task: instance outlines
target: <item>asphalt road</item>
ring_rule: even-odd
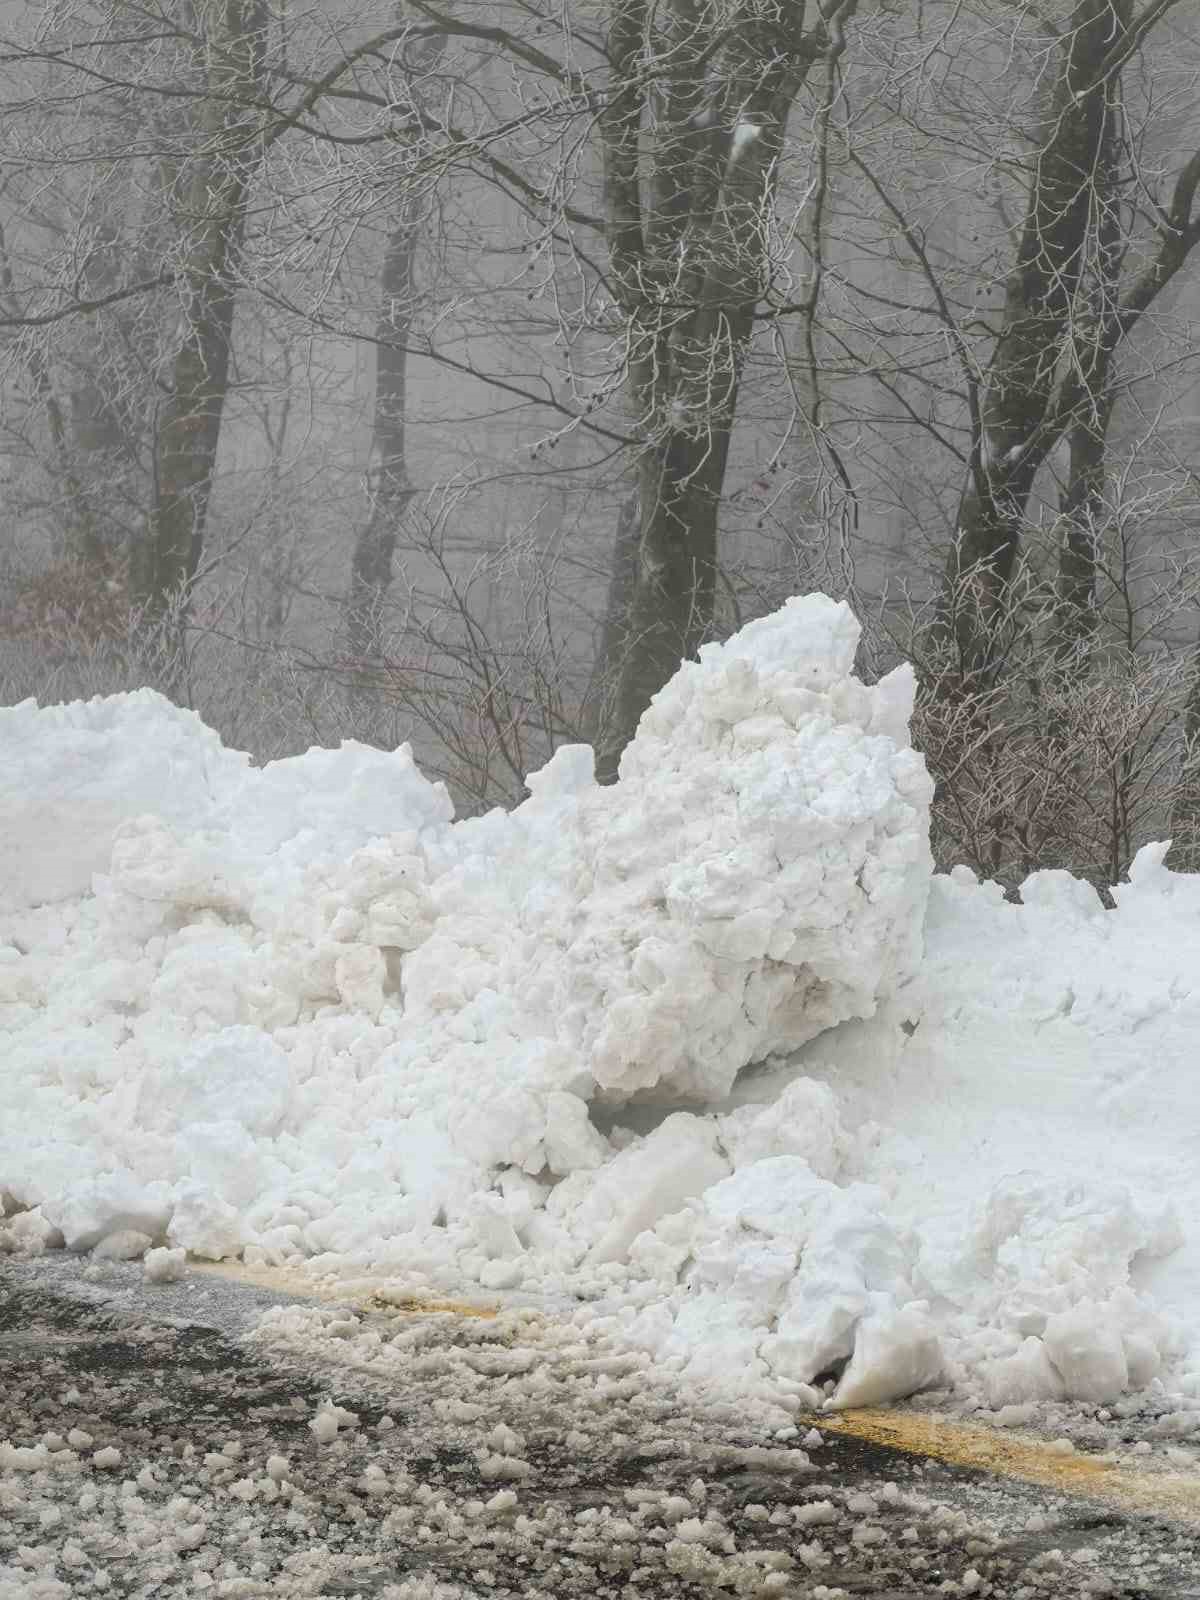
[[[1106,1496],[1064,1491],[829,1430],[819,1418],[796,1417],[793,1437],[764,1436],[726,1407],[703,1407],[629,1357],[536,1310],[475,1316],[414,1306],[338,1307],[192,1272],[183,1284],[144,1286],[138,1267],[50,1258],[0,1261],[0,1442],[0,1600],[58,1600],[73,1595],[257,1597],[381,1596],[383,1600],[588,1597],[771,1596],[800,1600],[967,1595],[1022,1600],[1095,1595],[1154,1600],[1200,1597],[1200,1531],[1186,1494],[1162,1513],[1130,1511]]]

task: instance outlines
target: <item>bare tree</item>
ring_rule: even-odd
[[[643,0],[616,0],[607,39],[613,73],[603,112],[606,228],[613,292],[626,320],[628,401],[642,444],[639,454],[640,549],[614,715],[599,775],[614,778],[619,755],[654,693],[695,650],[711,626],[716,585],[718,520],[743,369],[753,327],[770,278],[774,197],[791,111],[815,61],[842,53],[855,0],[830,0],[819,6],[705,6],[681,0],[653,19]]]
[[[202,0],[193,10],[195,32],[191,44],[206,82],[193,107],[192,150],[181,175],[176,202],[185,236],[179,269],[180,333],[156,430],[154,507],[149,540],[133,593],[153,619],[186,617],[190,586],[198,571],[228,384],[231,340],[249,193],[261,155],[262,130],[253,105],[261,90],[269,13],[265,0]]]
[[[145,614],[184,626],[196,685],[223,666],[286,693],[308,735],[412,738],[472,808],[519,794],[521,773],[564,738],[592,737],[607,779],[646,704],[684,656],[800,587],[829,586],[878,618],[863,666],[907,652],[924,670],[923,742],[939,774],[939,844],[1010,877],[1023,862],[1079,858],[1100,878],[1162,811],[1185,751],[1193,566],[1157,496],[1182,496],[1200,462],[1176,420],[1200,345],[1181,298],[1199,232],[1200,159],[1186,139],[1200,96],[1200,51],[1186,8],[1169,0],[927,0],[923,6],[780,0],[331,0],[319,10],[173,0],[150,21],[125,0],[55,0],[42,32],[11,53],[0,107],[41,142],[20,146],[0,206],[8,241],[0,332],[9,345],[14,449],[40,449],[38,530],[118,529],[123,449],[146,516],[135,594]],[[1127,820],[1105,840],[1078,819],[1102,790],[1100,740],[1106,720],[1129,731],[1148,705],[1162,765],[1129,755],[1127,771],[1154,772],[1155,797],[1107,806]],[[1056,774],[1045,802],[1011,789],[1022,766]],[[124,132],[80,156],[78,132],[120,115]],[[987,843],[988,794],[1024,821]],[[1154,560],[1169,549],[1176,579],[1155,578]],[[1158,595],[1154,629],[1132,624]]]
[[[415,187],[402,186],[396,195],[384,245],[379,282],[380,302],[375,341],[376,377],[369,480],[370,515],[355,539],[351,560],[347,618],[347,644],[352,660],[365,660],[379,650],[380,622],[392,581],[399,525],[417,490],[410,476],[407,448],[409,346],[413,336],[417,294],[416,263],[430,200]],[[443,36],[418,41],[415,61],[404,60],[405,39],[397,42],[403,74],[400,78],[414,120],[414,138],[422,121],[422,80],[435,68],[445,49]]]
[[[967,481],[960,502],[938,624],[953,640],[966,678],[993,669],[990,639],[1019,555],[1022,523],[1038,472],[1060,438],[1069,436],[1072,455],[1064,600],[1086,612],[1089,567],[1087,515],[1095,500],[1112,398],[1108,376],[1117,348],[1181,267],[1200,238],[1200,216],[1192,213],[1200,172],[1200,152],[1184,162],[1167,205],[1158,209],[1150,258],[1122,285],[1118,272],[1128,241],[1119,234],[1115,146],[1122,70],[1172,5],[1153,0],[1137,13],[1131,0],[1078,0],[1047,42],[1054,61],[1053,89],[1032,158],[1025,214],[1016,255],[1008,273],[999,329],[988,365],[978,376],[969,371],[967,389],[972,422]]]
[[[82,176],[76,229],[61,236],[55,258],[31,259],[26,283],[6,268],[11,327],[22,330],[27,365],[41,389],[52,434],[71,458],[67,486],[84,528],[74,546],[97,583],[114,576],[114,561],[128,560],[129,599],[156,628],[169,622],[173,636],[167,658],[175,660],[203,544],[229,378],[231,341],[250,191],[262,154],[262,96],[269,16],[264,0],[186,0],[154,19],[121,0],[53,9],[32,43],[9,56],[48,85],[35,136],[26,135],[32,196],[48,149],[59,149],[64,171]],[[98,475],[111,483],[116,464],[144,480],[129,483],[115,530],[104,526],[97,495],[84,485]],[[73,364],[68,406],[60,399],[53,369],[67,355]],[[93,142],[81,157],[74,154],[81,127]],[[61,330],[69,336],[55,345],[37,338]],[[16,217],[29,226],[28,199]],[[132,504],[145,491],[140,514]]]

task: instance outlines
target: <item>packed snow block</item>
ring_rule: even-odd
[[[751,1102],[719,1117],[717,1123],[721,1144],[736,1169],[773,1156],[784,1155],[801,1157],[818,1177],[836,1181],[851,1143],[841,1124],[836,1097],[828,1085],[807,1077],[797,1077],[783,1087],[767,1106]]]
[[[625,1259],[635,1238],[729,1175],[728,1162],[716,1151],[716,1131],[711,1121],[683,1113],[672,1114],[649,1135],[613,1156],[599,1171],[580,1170],[550,1193],[549,1212],[565,1218],[577,1243],[586,1247],[589,1267]]]
[[[0,1211],[0,1254],[9,1252],[27,1256],[39,1256],[51,1249],[62,1248],[64,1241],[60,1230],[54,1226],[38,1207],[18,1212],[7,1219]]]
[[[630,1255],[635,1272],[658,1279],[663,1297],[637,1316],[629,1331],[632,1338],[682,1361],[690,1378],[749,1387],[775,1381],[796,1390],[831,1370],[846,1369],[829,1403],[834,1407],[879,1403],[915,1392],[937,1380],[944,1364],[941,1342],[926,1302],[916,1298],[912,1285],[914,1242],[888,1219],[882,1191],[856,1182],[843,1188],[816,1173],[800,1155],[782,1154],[757,1158],[711,1186],[677,1213],[663,1216],[633,1243]],[[759,1130],[748,1117],[738,1127],[750,1149],[765,1137],[771,1111],[757,1107]],[[841,1144],[841,1130],[829,1128],[829,1145]]]
[[[916,1299],[912,1286],[913,1244],[888,1218],[884,1194],[870,1186],[854,1183],[842,1188],[818,1176],[800,1156],[777,1156],[756,1160],[704,1196],[705,1212],[720,1224],[732,1270],[727,1286],[736,1293],[741,1279],[741,1246],[746,1231],[792,1246],[797,1262],[778,1303],[761,1303],[758,1319],[763,1328],[760,1350],[772,1374],[808,1384],[820,1374],[848,1362],[835,1405],[868,1404],[910,1393],[931,1381],[941,1367],[941,1350],[925,1305]],[[871,1401],[844,1398],[847,1384],[851,1393],[872,1396]]]
[[[180,1249],[159,1248],[147,1250],[143,1260],[144,1278],[146,1282],[161,1284],[177,1282],[187,1278],[187,1268],[186,1252]]]
[[[545,1113],[546,1125],[544,1144],[548,1166],[553,1174],[561,1176],[574,1171],[600,1168],[611,1153],[610,1147],[589,1119],[586,1103],[576,1095],[555,1091],[547,1096]]]
[[[454,1012],[460,1024],[486,994],[519,1001],[518,1035],[547,1034],[565,1049],[559,1083],[543,1085],[618,1102],[651,1091],[665,1099],[702,1101],[723,1095],[746,1064],[791,1049],[846,1018],[871,1016],[879,1000],[912,974],[921,954],[921,927],[931,870],[928,837],[930,780],[906,738],[913,679],[904,669],[870,689],[851,675],[859,628],[848,607],[811,595],[703,650],[655,698],[623,758],[619,784],[603,789],[594,782],[590,751],[568,746],[528,780],[532,798],[510,814],[495,813],[454,829],[455,860],[430,887],[438,922],[431,939],[403,959],[405,1015],[418,1022]]]
[[[186,1184],[176,1194],[168,1232],[169,1245],[199,1257],[216,1260],[239,1256],[245,1241],[243,1224],[237,1211],[204,1185]]]
[[[1047,1320],[1042,1340],[1047,1357],[1060,1376],[1067,1398],[1102,1404],[1112,1402],[1127,1388],[1129,1379],[1128,1366],[1120,1330],[1110,1315],[1094,1302],[1084,1299],[1065,1311],[1052,1315]]]
[[[316,854],[340,861],[371,841],[409,830],[418,836],[443,829],[453,820],[453,806],[444,784],[426,779],[417,767],[408,743],[388,752],[347,739],[336,749],[313,747],[302,755],[273,761],[255,771],[243,792],[220,808],[219,821],[249,857],[260,859],[291,848],[299,855]]]
[[[907,668],[868,689],[851,672],[859,630],[849,607],[811,595],[749,625],[726,644],[707,646],[656,696],[622,759],[619,786],[604,797],[605,827],[594,843],[595,879],[584,904],[600,1002],[581,1029],[588,1066],[603,1092],[619,1097],[656,1085],[701,1099],[722,1095],[743,1065],[795,1047],[847,1018],[871,1016],[880,998],[913,973],[921,956],[921,927],[931,871],[928,837],[929,777],[907,740],[913,685]]]
[[[94,1248],[92,1254],[97,1259],[104,1260],[129,1261],[143,1258],[154,1242],[151,1236],[135,1229],[121,1229],[106,1235]]]
[[[190,1045],[167,1080],[156,1084],[159,1094],[169,1098],[171,1116],[181,1127],[220,1121],[234,1122],[252,1136],[276,1133],[289,1106],[291,1095],[291,1067],[288,1057],[274,1039],[260,1029],[248,1026],[233,1026],[202,1037]]]
[[[1010,1355],[982,1363],[978,1375],[988,1405],[995,1411],[1023,1403],[1062,1400],[1065,1392],[1061,1375],[1052,1363],[1042,1339],[1030,1335],[1023,1339],[1015,1352]]]
[[[43,1203],[43,1212],[62,1233],[68,1249],[79,1252],[90,1250],[111,1234],[135,1234],[147,1237],[150,1242],[164,1234],[172,1208],[170,1187],[161,1180],[145,1181],[138,1175],[124,1169],[108,1168],[69,1183],[62,1195]]]
[[[1167,1196],[1151,1197],[1123,1184],[1063,1180],[1024,1173],[996,1183],[978,1212],[971,1242],[970,1270],[982,1293],[979,1310],[1021,1334],[1045,1338],[1054,1317],[1082,1307],[1124,1302],[1130,1295],[1131,1269],[1136,1258],[1145,1263],[1170,1255],[1184,1237],[1175,1205]],[[1069,1354],[1073,1342],[1086,1333],[1088,1318],[1066,1322],[1058,1345],[1072,1370],[1079,1366],[1079,1353]],[[1097,1351],[1111,1343],[1103,1326],[1096,1324]]]
[[[93,874],[106,868],[118,826],[148,812],[174,825],[203,826],[211,810],[241,788],[251,758],[226,749],[195,713],[178,708],[151,690],[40,709],[32,699],[0,711],[0,910],[59,902],[89,891]]]
[[[148,690],[41,708],[32,700],[0,710],[0,910],[58,902],[89,892],[94,873],[107,871],[121,825],[141,823],[142,836],[131,837],[120,863],[130,891],[145,897],[208,903],[213,873],[235,879],[249,871],[260,898],[279,907],[306,867],[317,861],[340,862],[364,845],[405,829],[419,837],[447,829],[454,811],[444,785],[423,778],[407,745],[385,752],[347,740],[339,750],[317,749],[255,769],[248,754],[226,748],[197,715]]]
[[[853,1353],[826,1408],[836,1410],[877,1405],[927,1389],[940,1378],[943,1366],[941,1342],[929,1312],[929,1302],[912,1301],[899,1305],[885,1301],[879,1309],[863,1318],[856,1327]]]

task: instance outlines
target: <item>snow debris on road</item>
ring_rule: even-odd
[[[186,1277],[187,1271],[186,1251],[182,1249],[169,1249],[160,1247],[147,1250],[142,1258],[144,1277],[147,1282],[163,1284],[181,1281]]]
[[[0,1280],[0,1331],[29,1330],[5,1354],[6,1401],[0,1453],[0,1600],[47,1600],[105,1593],[137,1600],[202,1595],[215,1600],[311,1600],[370,1594],[382,1600],[626,1600],[923,1594],[1002,1600],[1056,1600],[1071,1594],[1158,1595],[1200,1578],[1193,1531],[1146,1518],[1128,1526],[1054,1493],[943,1470],[829,1433],[798,1447],[741,1407],[700,1401],[681,1374],[646,1371],[639,1356],[592,1329],[527,1309],[481,1318],[305,1305],[274,1309],[249,1342],[151,1313],[162,1296],[136,1295],[125,1307],[46,1293],[34,1263]],[[516,1375],[483,1359],[520,1347],[536,1359]],[[46,1344],[64,1356],[63,1382],[46,1386]],[[309,1429],[314,1416],[338,1414],[336,1434],[322,1443]],[[139,1280],[129,1267],[113,1269],[131,1286]]]
[[[387,753],[351,744],[256,768],[188,714],[147,691],[71,706],[0,709],[0,1019],[6,1070],[0,1086],[0,1249],[142,1255],[153,1281],[169,1251],[389,1279],[399,1292],[483,1290],[580,1298],[598,1327],[704,1390],[835,1407],[881,1402],[941,1383],[991,1409],[1074,1398],[1102,1404],[1155,1383],[1200,1398],[1200,1352],[1187,1342],[1199,1306],[1200,1102],[1190,1048],[1200,1016],[1200,884],[1165,871],[1162,846],[1143,851],[1113,910],[1065,873],[1036,873],[1015,906],[963,869],[935,878],[927,846],[929,779],[907,741],[913,682],[906,668],[867,688],[851,675],[858,628],[848,609],[818,596],[797,600],[686,665],[655,699],[611,789],[595,785],[590,750],[567,746],[529,780],[525,805],[454,824],[446,792],[419,775],[407,747]]]

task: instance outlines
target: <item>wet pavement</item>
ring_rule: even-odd
[[[182,1284],[144,1285],[137,1265],[88,1268],[66,1257],[0,1264],[0,1600],[58,1600],[73,1595],[259,1597],[376,1595],[386,1600],[471,1600],[477,1596],[565,1597],[776,1596],[785,1600],[904,1599],[919,1596],[1109,1596],[1140,1600],[1200,1598],[1200,1538],[1188,1496],[1165,1496],[1166,1514],[1120,1502],[1098,1468],[1065,1491],[1012,1474],[1002,1452],[991,1470],[946,1459],[947,1429],[924,1451],[911,1429],[895,1428],[907,1449],[886,1443],[888,1416],[878,1413],[863,1437],[832,1430],[856,1423],[804,1417],[766,1435],[727,1406],[703,1405],[632,1357],[535,1308],[486,1315],[416,1304],[349,1306],[193,1273]]]

